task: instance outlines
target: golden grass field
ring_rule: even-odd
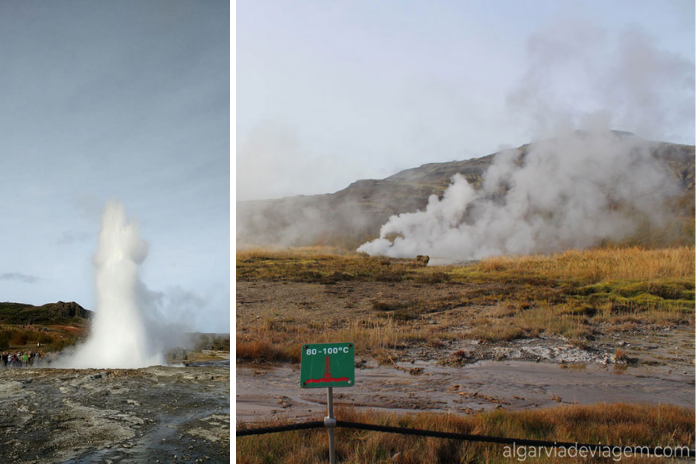
[[[454,337],[492,342],[537,336],[542,333],[565,336],[581,348],[599,331],[649,330],[662,327],[694,325],[694,250],[692,246],[664,249],[612,248],[518,257],[497,257],[462,266],[419,266],[411,260],[368,257],[356,254],[332,254],[330,249],[314,248],[279,251],[255,250],[237,253],[237,359],[244,361],[299,361],[299,346],[310,336],[318,342],[345,339],[353,339],[360,354],[391,352],[394,357],[401,348],[415,344],[436,344]],[[270,299],[277,292],[277,306],[261,314],[246,309],[243,292],[244,286],[266,284]],[[293,285],[305,286],[310,303],[283,304],[284,292]],[[347,289],[340,306],[310,294],[325,292],[330,288]],[[370,303],[353,304],[357,294],[367,287],[372,294],[361,299]]]

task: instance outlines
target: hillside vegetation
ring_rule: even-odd
[[[32,324],[51,325],[55,324],[66,325],[76,324],[82,326],[92,317],[92,311],[85,309],[75,302],[64,302],[60,301],[56,303],[51,303],[40,306],[36,306],[27,304],[6,302],[0,304],[0,324]]]
[[[0,350],[12,350],[23,351],[34,350],[38,347],[45,351],[59,351],[68,346],[74,345],[78,341],[86,336],[93,313],[74,302],[59,302],[37,306],[20,303],[5,302],[0,304]]]

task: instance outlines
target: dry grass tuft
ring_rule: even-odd
[[[628,362],[628,357],[625,351],[618,347],[614,354],[614,358],[615,362],[622,363]]]
[[[264,340],[258,340],[246,341],[237,336],[236,345],[236,353],[237,361],[251,362],[256,363],[285,362],[300,363],[300,350],[298,346],[295,351],[285,344],[281,345],[277,345]]]

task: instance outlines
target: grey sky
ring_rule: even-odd
[[[483,156],[506,146],[516,146],[564,128],[607,125],[645,137],[694,144],[694,1],[612,0],[532,0],[353,1],[349,2],[242,0],[237,2],[237,58],[236,159],[238,200],[336,191],[361,178],[381,178],[424,163]]]
[[[0,162],[2,206],[0,216],[0,296],[1,300],[38,304],[73,300],[94,310],[92,254],[96,251],[102,209],[109,198],[123,202],[128,215],[139,220],[142,237],[150,244],[150,253],[142,268],[141,278],[151,291],[160,293],[161,310],[186,319],[198,330],[229,331],[230,306],[229,219],[230,28],[229,4],[226,0],[186,1],[175,0],[102,2],[69,0],[58,2],[0,2]]]

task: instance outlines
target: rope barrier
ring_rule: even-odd
[[[539,440],[510,438],[463,434],[396,427],[341,421],[337,421],[336,427],[349,428],[380,432],[393,433],[460,440],[476,442],[482,442],[523,446],[566,448],[583,448],[600,452],[617,451],[635,454],[639,453],[656,456],[664,456],[664,449],[657,447],[606,445],[596,444],[587,444],[563,442],[555,442]],[[696,449],[681,449],[681,451],[689,453],[680,457],[696,457]]]
[[[459,440],[521,446],[528,446],[552,448],[582,448],[599,452],[616,452],[655,456],[666,456],[665,449],[658,447],[587,444],[526,439],[521,439],[464,434],[397,427],[342,421],[336,420],[336,427],[390,433]],[[324,428],[325,425],[323,421],[310,422],[245,430],[239,430],[235,433],[237,437],[315,428]],[[679,456],[669,456],[672,457],[696,457],[696,449],[681,447]]]
[[[281,426],[260,428],[244,430],[236,430],[236,436],[238,437],[264,434],[306,429],[319,428],[324,428],[324,421],[313,421],[315,422],[310,422],[295,424],[290,424]]]

